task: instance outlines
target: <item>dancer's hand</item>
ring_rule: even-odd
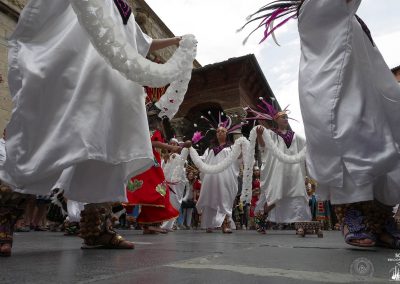
[[[182,36],[177,36],[173,38],[174,41],[176,46],[178,47],[181,40],[182,40]]]
[[[261,147],[265,147],[265,142],[263,138],[264,127],[263,126],[259,126],[256,128],[257,138],[258,143]]]
[[[256,129],[256,132],[258,137],[262,136],[264,131],[264,127],[260,126],[259,125]]]
[[[192,147],[192,141],[188,140],[183,143],[183,147],[188,148]]]

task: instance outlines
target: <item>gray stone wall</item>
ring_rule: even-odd
[[[12,108],[12,102],[9,94],[7,77],[8,47],[7,38],[11,35],[16,25],[16,18],[9,12],[13,10],[18,12],[22,6],[22,1],[1,0],[0,5],[9,7],[10,11],[5,9],[0,11],[0,73],[3,80],[0,84],[0,134],[5,127],[9,119]]]
[[[175,36],[164,24],[145,2],[144,0],[128,0],[133,8],[136,20],[144,32],[154,39],[170,38]],[[150,59],[163,62],[167,61],[172,55],[176,49],[175,47],[170,47],[154,52],[149,56]]]

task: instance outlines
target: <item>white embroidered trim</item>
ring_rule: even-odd
[[[155,87],[161,87],[170,84],[166,92],[157,105],[161,112],[159,116],[166,116],[171,119],[177,112],[187,90],[187,87],[190,80],[197,47],[197,41],[193,35],[185,35],[180,42],[179,47],[170,59],[164,64],[158,64],[150,61],[140,55],[135,48],[125,41],[122,31],[119,29],[120,25],[114,22],[109,11],[105,5],[103,0],[70,0],[71,5],[77,16],[79,22],[82,27],[87,33],[91,42],[95,48],[106,60],[110,64],[112,68],[118,71],[128,79],[144,86]]]

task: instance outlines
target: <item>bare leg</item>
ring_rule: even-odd
[[[36,232],[37,231],[43,231],[43,218],[45,217],[47,209],[47,205],[45,204],[37,203],[36,206],[33,216],[32,220],[32,224]]]
[[[226,215],[223,223],[221,229],[222,227],[222,232],[226,234],[231,234],[232,232],[230,224],[230,217],[227,215]]]

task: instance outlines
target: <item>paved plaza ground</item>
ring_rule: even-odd
[[[164,235],[142,235],[140,231],[120,231],[126,238],[136,243],[136,250],[80,250],[81,239],[74,237],[67,237],[59,233],[41,232],[17,233],[12,258],[0,258],[0,283],[113,283],[117,284],[136,283],[284,283],[388,283],[397,265],[395,251],[381,248],[359,249],[344,244],[340,233],[335,231],[324,232],[324,238],[309,236],[302,238],[295,235],[294,231],[268,231],[268,235],[261,235],[253,231],[236,231],[230,235],[224,235],[218,231],[210,234],[200,230],[193,231],[178,231]]]

